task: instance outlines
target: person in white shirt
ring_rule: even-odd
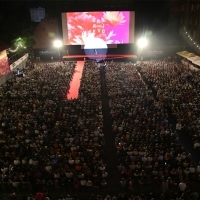
[[[181,123],[179,121],[176,125],[176,129],[177,131],[181,131],[182,127]]]
[[[69,158],[68,162],[71,166],[72,165],[74,164],[74,160],[71,158]]]
[[[119,132],[122,132],[123,128],[121,125],[120,127],[118,127]]]
[[[153,160],[153,158],[150,154],[147,158],[148,163],[149,162],[152,162]]]
[[[184,192],[186,188],[186,184],[184,182],[180,182],[179,184],[179,188],[181,192]]]
[[[162,161],[164,157],[162,157],[164,156],[160,154],[158,158],[159,161]]]
[[[85,178],[85,177],[84,173],[80,172],[77,174],[78,179],[81,180]]]
[[[196,173],[200,174],[200,166],[199,164],[196,168]]]
[[[181,160],[181,155],[179,153],[178,155],[175,159],[180,162]]]
[[[45,167],[46,171],[50,172],[51,170],[52,172],[52,166],[49,165]]]
[[[1,170],[4,174],[5,173],[8,171],[8,167],[2,167]]]
[[[20,165],[21,162],[17,159],[14,160],[14,165]]]
[[[80,158],[78,157],[76,157],[75,162],[75,164],[79,164],[80,162]]]
[[[92,187],[93,185],[93,184],[89,179],[86,183],[87,188],[88,187]]]
[[[200,144],[197,140],[194,144],[194,149],[199,148],[200,146]]]
[[[59,179],[60,178],[60,174],[57,170],[54,174],[54,179]]]
[[[19,186],[19,182],[15,181],[13,181],[12,184],[13,187],[16,188]]]
[[[105,169],[105,166],[103,165],[101,165],[99,169],[102,171],[106,170]]]
[[[192,164],[189,168],[189,173],[195,173],[195,169],[193,165]]]
[[[67,200],[63,197],[61,197],[57,200]]]
[[[73,173],[72,172],[68,172],[66,173],[65,174],[67,179],[69,179],[73,178]]]
[[[81,186],[85,186],[86,184],[86,180],[84,179],[83,178],[80,182]]]
[[[35,200],[34,195],[31,194],[28,198],[27,196],[27,200]]]
[[[184,151],[181,155],[181,159],[184,160],[185,160],[186,156],[186,153]]]
[[[108,172],[103,171],[102,174],[102,178],[107,178],[108,174]]]
[[[95,56],[96,55],[98,54],[96,49],[94,49]]]

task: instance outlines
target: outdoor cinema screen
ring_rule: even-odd
[[[62,13],[62,18],[63,40],[63,45],[84,45],[90,41],[95,41],[94,38],[99,38],[107,44],[121,44],[134,43],[134,39],[135,17],[135,13],[128,11],[99,11],[95,12],[74,12]]]

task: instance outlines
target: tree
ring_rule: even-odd
[[[24,29],[26,30],[22,30],[19,34],[20,34],[18,38],[17,36],[17,39],[12,40],[12,45],[14,46],[21,45],[22,47],[31,48],[34,46],[35,42],[34,36],[32,30],[30,29]],[[18,39],[21,38],[20,40]]]

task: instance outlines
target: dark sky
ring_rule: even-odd
[[[146,17],[147,20],[150,20],[154,18],[160,18],[160,16],[163,21],[168,7],[169,1],[163,0],[149,1],[151,0],[106,0],[52,0],[25,0],[17,1],[7,0],[3,0],[1,4],[0,9],[1,13],[5,15],[5,14],[10,16],[13,15],[22,15],[27,16],[27,10],[25,10],[31,7],[45,7],[48,12],[55,13],[59,7],[61,11],[62,10],[70,10],[70,8],[74,10],[76,9],[80,11],[86,11],[87,7],[89,10],[94,9],[98,9],[113,8],[114,10],[119,9],[129,9],[135,11],[140,14],[141,14]],[[111,5],[115,6],[113,7],[109,6]]]
[[[161,19],[164,20],[164,16],[168,10],[168,7],[169,1],[161,0],[152,1],[148,0],[134,0],[130,1],[126,0],[110,0],[112,1],[106,0],[75,0],[77,1],[72,0],[69,2],[75,2],[73,3],[67,3],[67,0],[63,0],[60,4],[60,8],[65,9],[67,9],[66,10],[71,8],[83,11],[82,9],[84,9],[84,11],[87,11],[87,9],[92,10],[98,9],[103,10],[107,9],[122,10],[127,10],[136,11],[136,15],[138,13],[144,15],[144,18],[145,16],[148,21],[148,19],[152,19],[156,17]],[[57,5],[56,2],[54,6],[53,1],[46,1],[44,2],[47,7],[51,5],[53,5],[54,10]],[[85,3],[77,3],[79,2],[87,2]],[[72,6],[69,5],[71,4]],[[112,5],[114,6],[109,6]]]
[[[66,0],[56,1],[50,0],[30,1],[32,0],[14,1],[9,0],[1,2],[0,11],[0,19],[1,27],[0,36],[0,40],[7,42],[15,37],[19,34],[20,30],[26,28],[31,25],[30,14],[29,8],[34,7],[45,7],[47,13],[55,16],[59,14],[59,11],[71,11],[82,11],[93,10],[97,10],[101,9],[104,10],[107,8],[112,8],[115,10],[131,10],[136,12],[136,29],[138,30],[142,29],[157,30],[161,29],[166,25],[168,20],[169,6],[169,1],[160,1],[138,0],[134,1],[124,0],[104,0],[72,0],[68,1]],[[111,4],[115,7],[110,7]],[[104,1],[106,3],[101,3]]]

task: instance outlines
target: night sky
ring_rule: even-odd
[[[95,10],[95,8],[105,10],[107,4],[109,9],[109,4],[115,5],[114,10],[120,10],[128,9],[132,10],[136,12],[136,33],[141,34],[141,32],[146,31],[150,34],[158,32],[161,32],[166,29],[168,23],[169,7],[169,1],[147,1],[139,0],[126,3],[126,0],[119,0],[113,1],[105,0],[106,4],[102,4],[103,0],[95,0],[87,1],[83,0],[69,1],[74,3],[70,3],[66,0],[58,1],[48,1],[44,0],[40,1],[33,1],[29,0],[23,1],[1,1],[0,12],[0,19],[1,27],[0,36],[0,40],[7,43],[19,36],[21,30],[29,28],[33,28],[36,24],[31,22],[30,15],[30,8],[35,7],[45,7],[46,11],[45,13],[55,17],[58,16],[61,11],[68,10],[72,9],[72,11],[86,11],[88,4],[88,10]],[[99,6],[97,2],[100,2]],[[79,4],[76,2],[80,2]]]

